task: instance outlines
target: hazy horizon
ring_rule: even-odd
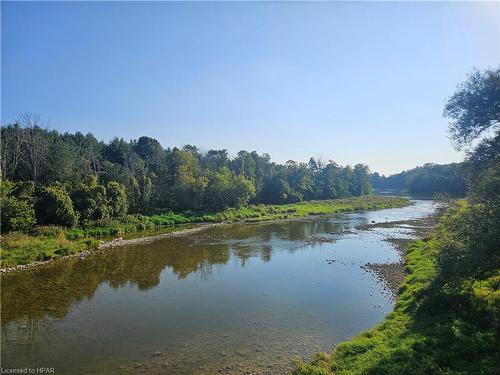
[[[372,171],[388,175],[431,162],[441,164],[461,161],[464,155],[454,150],[447,136],[447,121],[442,116],[443,103],[474,68],[483,69],[500,63],[500,3],[138,3],[2,2],[2,107],[1,120],[3,125],[14,122],[19,114],[27,112],[39,114],[50,127],[62,132],[92,132],[98,139],[107,141],[115,136],[130,140],[145,135],[158,139],[164,148],[193,144],[204,150],[225,148],[233,156],[241,149],[269,154],[274,162],[306,161],[311,157],[334,160],[340,164],[366,163]]]

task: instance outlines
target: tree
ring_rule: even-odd
[[[39,191],[35,207],[37,223],[40,224],[51,224],[69,227],[76,226],[78,219],[78,215],[75,213],[72,201],[64,186],[60,184],[54,184],[54,185],[43,187]]]
[[[135,144],[133,145],[133,149],[141,159],[145,161],[145,168],[157,173],[164,161],[165,157],[165,153],[160,143],[155,139],[148,137],[143,136],[139,138]]]
[[[217,170],[222,168],[228,166],[229,162],[227,150],[209,150],[203,158],[203,167],[212,170]]]
[[[49,184],[54,181],[70,181],[77,173],[75,172],[76,166],[74,151],[69,143],[65,141],[55,132],[50,135],[47,144],[47,161],[44,174],[40,176],[40,180]]]
[[[232,196],[231,204],[238,208],[241,206],[248,204],[249,201],[255,197],[256,191],[254,183],[241,174],[233,177],[232,190],[231,196]]]
[[[291,192],[289,184],[283,176],[276,175],[274,176],[268,176],[264,181],[263,187],[261,193],[261,202],[266,203],[279,204],[288,202]]]
[[[75,208],[79,213],[80,217],[83,222],[103,219],[109,217],[111,209],[108,203],[106,188],[98,183],[96,176],[91,176],[87,183],[82,183],[73,191],[71,198],[73,200]]]
[[[209,172],[208,179],[207,187],[205,191],[205,204],[209,209],[216,210],[221,210],[227,207],[231,199],[230,194],[232,179],[231,173],[227,167],[222,170],[218,171]]]
[[[495,69],[490,69],[483,71],[475,70],[470,74],[465,82],[459,85],[457,90],[454,95],[450,98],[445,106],[444,115],[452,120],[450,124],[450,132],[457,148],[460,149],[469,145],[480,136],[490,129],[494,131],[498,132],[500,124],[500,67]]]
[[[24,145],[23,128],[18,124],[2,127],[1,136],[1,177],[4,179],[17,177],[18,168],[22,163],[24,159]]]
[[[190,146],[191,149],[175,150],[173,156],[174,172],[173,177],[174,181],[173,188],[173,193],[175,202],[178,209],[201,209],[204,195],[204,191],[208,183],[208,178],[202,175],[197,154],[192,149],[193,146]]]
[[[475,70],[468,76],[466,81],[458,86],[458,90],[448,101],[445,107],[444,115],[452,120],[450,124],[450,131],[456,147],[459,149],[468,147],[468,157],[466,161],[466,169],[469,173],[468,181],[472,191],[476,192],[474,199],[491,199],[491,194],[480,193],[491,190],[484,185],[495,183],[496,170],[498,171],[500,143],[500,68],[490,69],[483,71]],[[479,143],[473,148],[473,142],[482,138]]]
[[[452,209],[442,220],[443,234],[440,238],[440,251],[437,258],[438,274],[438,282],[443,286],[460,290],[463,285],[468,283],[471,289],[473,282],[498,273],[500,266],[500,256],[498,250],[500,246],[500,128],[500,69],[481,71],[476,70],[468,77],[467,81],[459,86],[458,90],[450,99],[445,108],[444,114],[452,119],[450,131],[457,148],[468,147],[468,157],[465,163],[470,187],[467,203],[463,202]],[[473,148],[473,142],[481,137],[483,139]]]
[[[124,165],[128,165],[129,156],[132,150],[131,145],[122,138],[115,137],[107,146],[104,151],[104,155],[106,159],[114,163]]]
[[[24,159],[28,168],[30,179],[37,183],[43,171],[47,157],[47,135],[42,128],[43,124],[39,116],[30,114],[24,114],[20,116],[19,122],[24,129],[24,145],[25,151],[24,153],[25,157]]]
[[[125,215],[127,212],[127,208],[128,204],[126,191],[123,185],[115,181],[111,181],[106,184],[106,189],[108,204],[111,217],[117,217]]]
[[[371,193],[370,177],[370,172],[368,166],[361,164],[355,164],[353,171],[354,178],[353,187],[353,195],[367,195]]]
[[[227,166],[221,169],[209,173],[207,187],[205,191],[205,203],[207,207],[213,210],[221,210],[228,207],[239,207],[247,203],[255,194],[255,187],[252,182],[247,179],[242,175],[234,175]]]

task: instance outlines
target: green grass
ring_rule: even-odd
[[[93,238],[72,241],[67,239],[63,230],[57,227],[39,227],[36,234],[10,233],[1,237],[1,268],[27,264],[37,261],[42,261],[77,253],[87,250],[95,249],[99,246],[99,241]]]
[[[139,230],[159,228],[191,223],[210,222],[238,222],[255,223],[273,220],[298,218],[310,215],[316,215],[355,211],[402,207],[409,204],[409,200],[404,198],[373,196],[360,197],[332,200],[302,202],[294,204],[278,205],[255,205],[239,208],[229,208],[221,212],[202,212],[168,213],[150,216],[138,215],[128,215],[120,219],[98,221],[79,227],[64,230],[56,227],[36,227],[34,231],[28,234],[18,233],[10,233],[1,236],[1,267],[9,267],[21,264],[26,264],[38,260],[45,260],[79,252],[97,247],[99,242],[94,238],[105,238]]]
[[[330,354],[318,354],[307,364],[298,361],[294,375],[339,374],[398,374],[495,374],[498,367],[499,354],[496,334],[500,297],[497,287],[500,275],[478,282],[473,289],[452,294],[436,289],[433,283],[436,274],[434,261],[437,243],[435,237],[427,240],[412,242],[406,257],[406,267],[409,273],[400,290],[398,300],[392,313],[388,314],[385,320],[374,328],[338,345]]]

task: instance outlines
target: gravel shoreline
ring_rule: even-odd
[[[408,247],[409,242],[415,239],[404,237],[394,237],[387,237],[383,240],[393,246],[399,254],[401,259],[399,262],[389,263],[366,263],[360,267],[365,271],[374,274],[382,284],[384,291],[388,293],[389,299],[393,303],[397,298],[399,289],[407,274],[403,261]],[[376,228],[401,228],[410,229],[412,237],[422,238],[428,235],[437,224],[439,214],[434,214],[423,218],[399,221],[377,223],[364,225],[358,229],[369,230]]]
[[[73,258],[85,259],[88,256],[101,252],[105,250],[123,246],[148,244],[158,240],[177,237],[182,237],[202,231],[215,226],[223,225],[225,223],[212,223],[208,224],[201,224],[195,228],[183,229],[167,233],[156,235],[133,239],[127,239],[117,238],[110,241],[101,243],[97,249],[93,250],[87,250],[78,253],[72,254],[58,258],[51,259],[43,261],[35,261],[25,265],[19,265],[0,269],[0,273],[7,273],[19,271],[42,266],[62,261]]]

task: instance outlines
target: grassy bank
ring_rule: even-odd
[[[27,264],[36,261],[43,261],[64,256],[79,253],[88,250],[94,250],[98,248],[100,241],[95,238],[89,238],[73,240],[69,240],[66,236],[63,229],[58,227],[41,227],[35,229],[35,233],[26,234],[17,232],[1,236],[1,268],[5,268],[23,264]]]
[[[471,283],[459,290],[455,290],[437,285],[436,257],[442,246],[441,240],[447,236],[449,230],[440,225],[431,238],[412,242],[406,256],[406,268],[409,273],[399,291],[399,297],[394,309],[381,324],[374,328],[338,345],[331,354],[319,354],[308,364],[298,362],[295,375],[318,374],[492,374],[497,372],[499,356],[497,336],[500,296],[498,288],[500,281],[500,273]]]
[[[252,205],[240,208],[229,208],[220,212],[195,212],[175,213],[171,212],[163,214],[147,216],[141,215],[129,215],[119,220],[111,220],[95,222],[84,227],[65,230],[66,238],[75,239],[87,237],[97,237],[111,235],[117,235],[127,232],[138,230],[182,224],[206,222],[238,222],[255,223],[273,220],[288,219],[313,215],[319,215],[352,211],[358,211],[398,207],[402,207],[409,204],[408,199],[396,197],[365,196],[353,198],[318,201],[312,201],[281,205]]]
[[[115,236],[132,231],[170,226],[182,224],[208,222],[241,222],[254,223],[275,220],[353,211],[371,210],[405,206],[409,204],[408,199],[393,197],[365,196],[361,197],[334,200],[302,202],[293,204],[281,205],[254,205],[237,209],[233,208],[227,209],[221,212],[201,212],[169,213],[148,216],[140,215],[128,215],[120,219],[94,222],[78,228],[64,229],[56,227],[36,227],[32,233],[9,233],[1,237],[1,252],[2,268],[55,258],[95,248],[100,244],[97,239],[106,236]]]

